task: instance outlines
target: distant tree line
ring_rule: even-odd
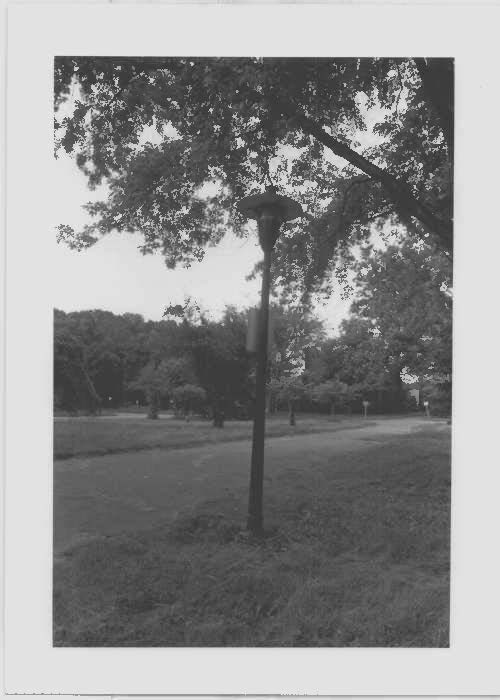
[[[156,417],[160,409],[171,405],[179,412],[199,411],[202,406],[209,406],[216,412],[218,407],[232,416],[236,411],[238,402],[249,398],[250,359],[245,350],[246,319],[244,314],[228,307],[221,322],[186,318],[179,322],[174,320],[146,321],[140,315],[132,314],[117,315],[107,311],[94,310],[65,313],[55,309],[54,324],[54,400],[56,409],[72,412],[80,410],[96,414],[104,407],[114,408],[126,405],[148,405],[150,418]]]
[[[362,249],[355,267],[354,297],[349,318],[343,321],[336,337],[327,337],[322,323],[306,307],[272,304],[271,342],[269,346],[268,411],[288,410],[293,425],[298,411],[361,412],[363,401],[368,401],[370,413],[404,412],[417,407],[409,392],[410,385],[420,391],[420,400],[429,400],[434,413],[449,414],[451,407],[451,267],[448,259],[427,244],[403,243],[376,250],[369,246]],[[147,321],[137,314],[117,315],[107,311],[93,310],[67,313],[54,310],[54,410],[98,414],[103,408],[142,405],[150,418],[156,418],[161,410],[169,408],[187,419],[194,414],[209,416],[221,428],[225,419],[252,417],[254,394],[254,357],[246,349],[248,313],[228,306],[219,321],[213,321],[192,305],[169,307],[163,321]]]

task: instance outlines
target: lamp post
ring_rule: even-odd
[[[252,448],[247,528],[254,534],[258,535],[262,533],[263,523],[263,487],[265,420],[265,393],[267,361],[268,330],[272,251],[280,233],[280,227],[284,222],[294,220],[302,215],[302,208],[298,203],[287,197],[277,194],[275,187],[268,187],[264,193],[246,197],[237,204],[238,210],[247,217],[257,221],[259,241],[264,254],[260,313],[258,322],[255,407]]]

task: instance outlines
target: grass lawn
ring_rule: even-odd
[[[280,476],[265,485],[266,538],[258,541],[248,537],[234,508],[234,494],[200,504],[188,514],[140,532],[95,538],[66,550],[54,564],[54,645],[59,646],[363,646],[443,647],[449,644],[450,428],[430,426],[406,435],[399,435],[362,453],[353,451],[327,459],[290,463]],[[246,502],[246,489],[235,495]]]
[[[62,459],[78,456],[100,455],[154,448],[178,448],[206,443],[223,442],[248,438],[252,435],[252,421],[226,421],[224,429],[215,429],[209,420],[195,420],[188,422],[182,420],[170,419],[149,420],[143,415],[135,416],[129,417],[84,417],[59,419],[54,421],[54,458]],[[370,422],[358,416],[352,417],[333,417],[325,415],[298,416],[296,427],[289,426],[287,415],[280,414],[267,419],[266,432],[267,436],[275,436],[335,430],[339,428],[367,426]]]

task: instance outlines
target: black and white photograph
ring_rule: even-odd
[[[449,647],[453,245],[454,57],[242,57],[57,55],[54,60],[54,142],[58,199],[54,238],[57,291],[53,320],[53,645],[60,647]]]
[[[489,696],[500,694],[498,629],[500,624],[498,417],[498,267],[500,239],[496,233],[500,148],[494,127],[500,110],[497,48],[500,5],[368,0],[357,2],[112,2],[29,4],[10,0],[6,57],[5,191],[4,374],[4,685],[6,693],[110,697]]]

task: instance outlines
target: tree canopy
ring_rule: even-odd
[[[452,352],[452,273],[450,261],[431,246],[423,244],[418,246],[407,240],[401,245],[393,245],[384,250],[374,251],[368,246],[364,251],[364,255],[357,265],[357,296],[351,307],[355,316],[371,324],[385,350],[386,361],[395,363],[403,370],[419,377],[451,374]]]
[[[258,191],[269,179],[300,201],[307,215],[301,222],[288,224],[276,247],[275,275],[289,286],[308,290],[319,289],[353,243],[364,240],[376,224],[404,225],[415,238],[430,235],[443,251],[452,251],[453,62],[449,59],[207,58],[60,57],[55,59],[56,147],[73,155],[92,188],[105,183],[108,198],[85,206],[93,221],[78,232],[61,223],[58,237],[76,248],[87,247],[112,230],[138,232],[143,236],[142,253],[160,251],[170,267],[201,259],[207,246],[216,244],[230,227],[239,236],[245,235],[245,223],[235,208],[239,198]]]
[[[269,358],[269,373],[272,378],[278,380],[295,375],[302,369],[305,356],[310,348],[318,347],[324,341],[326,336],[322,322],[312,313],[311,309],[301,306],[286,307],[277,303],[272,303],[270,308],[271,320],[271,338]]]
[[[366,399],[373,403],[377,411],[403,408],[406,401],[403,383],[415,383],[428,394],[438,384],[443,413],[449,411],[451,403],[452,337],[452,311],[451,266],[450,259],[428,244],[416,244],[409,240],[393,244],[381,250],[368,246],[363,249],[355,267],[354,296],[349,317],[342,322],[337,337],[327,339],[313,356],[306,370],[307,381],[315,386],[315,396],[326,398],[329,388],[322,385],[331,381],[341,382],[347,389],[339,393],[356,401]]]
[[[54,324],[54,360],[55,406],[64,410],[84,409],[94,411],[101,406],[115,407],[136,401],[149,404],[151,417],[156,417],[161,406],[176,400],[178,404],[200,406],[202,393],[209,406],[218,406],[230,417],[238,413],[238,405],[251,403],[252,389],[250,377],[252,361],[245,350],[246,332],[246,313],[227,306],[221,321],[210,320],[202,314],[194,321],[190,312],[181,320],[145,321],[141,316],[130,314],[120,316],[100,310],[65,313],[55,309]]]
[[[327,337],[320,321],[310,312],[273,306],[271,365],[268,378],[269,406],[293,410],[360,410],[362,400],[369,400],[374,412],[389,412],[408,409],[406,380],[416,380],[435,410],[438,401],[443,412],[449,411],[451,396],[451,268],[449,259],[431,245],[404,241],[381,249],[363,248],[355,268],[354,293],[350,316],[343,321],[336,337]],[[147,321],[135,314],[116,315],[105,311],[55,312],[54,345],[55,408],[98,412],[103,406],[114,408],[125,404],[148,403],[151,418],[173,403],[179,411],[199,410],[227,418],[251,416],[254,393],[254,360],[246,350],[247,313],[228,306],[220,320],[210,319],[194,305],[172,306],[165,311],[177,320]]]

